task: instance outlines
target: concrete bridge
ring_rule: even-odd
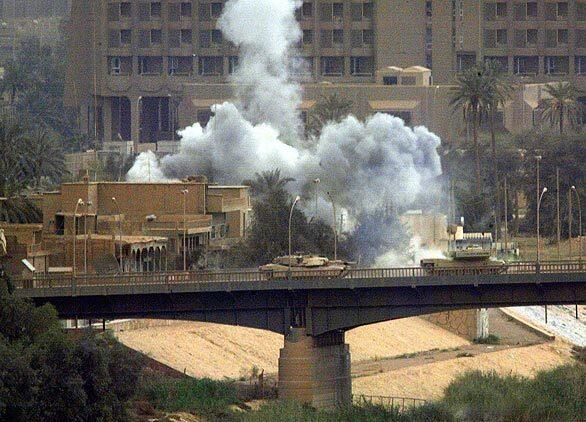
[[[298,399],[318,407],[328,407],[351,402],[350,354],[344,339],[344,331],[360,326],[388,320],[455,309],[533,305],[586,304],[586,263],[574,261],[526,262],[511,264],[500,274],[485,274],[486,268],[461,268],[429,272],[421,268],[353,269],[342,279],[335,274],[307,272],[290,279],[269,280],[256,270],[201,272],[142,273],[118,275],[91,275],[74,277],[38,277],[33,280],[17,280],[17,296],[31,298],[38,306],[48,302],[55,306],[61,318],[157,318],[191,320],[243,326],[269,330],[285,335],[285,341],[279,360],[279,393],[281,397]]]

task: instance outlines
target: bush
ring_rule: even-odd
[[[490,333],[487,337],[483,338],[475,338],[473,342],[478,344],[482,344],[495,345],[500,344],[500,339],[497,335],[491,334]]]
[[[228,417],[230,413],[229,406],[238,403],[235,388],[228,383],[209,379],[171,378],[155,374],[143,374],[139,384],[138,396],[147,400],[158,410],[169,412],[185,411],[207,417],[220,418]]]

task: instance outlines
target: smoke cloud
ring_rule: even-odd
[[[440,159],[436,151],[441,139],[423,127],[410,128],[399,118],[384,114],[376,114],[362,122],[352,116],[326,125],[317,139],[303,139],[298,109],[301,98],[301,88],[291,77],[288,70],[295,66],[294,46],[302,34],[294,16],[300,3],[293,0],[229,0],[219,21],[219,26],[226,38],[240,48],[240,63],[232,78],[235,85],[236,103],[225,102],[212,107],[214,115],[204,128],[198,122],[180,131],[181,140],[179,152],[157,161],[152,153],[141,154],[127,176],[128,180],[139,181],[183,177],[195,174],[206,174],[218,183],[236,184],[253,177],[255,173],[279,168],[284,176],[296,178],[289,186],[292,193],[313,193],[312,180],[319,178],[320,203],[327,200],[325,193],[330,191],[349,220],[391,203],[406,207],[413,203],[418,195],[424,192],[431,180],[441,173]]]

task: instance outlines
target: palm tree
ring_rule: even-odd
[[[9,97],[9,105],[13,106],[18,93],[23,91],[29,86],[29,79],[26,70],[16,64],[16,63],[12,62],[6,65],[3,76],[0,80],[0,94],[4,94],[7,93]]]
[[[280,169],[275,169],[270,171],[265,171],[261,173],[255,173],[255,178],[243,181],[243,184],[251,187],[251,194],[256,197],[265,198],[271,193],[285,191],[286,184],[295,180],[292,178],[282,178]]]
[[[487,61],[480,67],[484,81],[483,86],[484,86],[483,95],[481,99],[481,108],[488,118],[490,133],[492,158],[493,178],[495,185],[495,214],[501,216],[500,197],[500,186],[497,157],[496,144],[496,115],[499,108],[503,106],[507,100],[511,97],[512,90],[512,86],[506,82],[499,63],[495,61]]]
[[[545,88],[545,92],[550,96],[541,101],[540,107],[545,118],[550,120],[552,126],[557,123],[559,124],[559,133],[563,135],[564,127],[564,119],[567,118],[573,128],[577,121],[578,116],[581,111],[581,104],[577,101],[578,91],[570,82],[560,82],[555,84],[548,84]]]
[[[32,166],[32,162],[29,155],[30,143],[25,130],[23,126],[11,119],[5,117],[0,120],[0,196],[10,198],[19,193],[26,188],[30,180],[30,173]]]
[[[452,89],[452,96],[450,104],[455,110],[462,109],[464,119],[467,125],[471,124],[472,129],[473,143],[475,150],[476,172],[476,185],[478,192],[481,192],[482,183],[481,178],[480,153],[478,139],[478,130],[482,117],[482,107],[485,96],[484,92],[486,83],[486,79],[481,68],[476,65],[463,71],[459,76],[457,80],[457,86]]]
[[[342,98],[337,94],[326,96],[322,96],[318,102],[314,106],[310,112],[308,118],[308,131],[315,135],[319,135],[323,127],[330,122],[338,122],[348,115],[349,115],[352,108],[353,102]]]
[[[41,179],[45,178],[50,182],[55,183],[59,181],[65,172],[64,156],[61,148],[58,144],[56,139],[45,129],[40,128],[33,131],[28,138],[30,145],[29,150],[30,158],[33,164],[30,170],[32,181],[38,190],[41,186]]]

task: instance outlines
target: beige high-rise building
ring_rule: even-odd
[[[457,136],[462,126],[448,109],[449,91],[445,85],[453,83],[459,71],[481,60],[497,60],[513,81],[523,85],[568,80],[586,88],[586,1],[384,0],[346,0],[334,1],[310,0],[302,3],[297,16],[304,34],[297,53],[307,61],[306,73],[298,76],[304,84],[303,111],[309,111],[327,81],[327,92],[334,90],[355,100],[356,115],[363,116],[375,111],[395,113],[410,120],[409,124],[426,124],[445,138]],[[74,0],[72,7],[70,61],[67,88],[67,103],[82,110],[81,129],[111,147],[137,151],[148,148],[169,151],[174,149],[177,128],[196,120],[205,123],[211,115],[209,108],[214,102],[232,98],[228,78],[238,64],[238,52],[223,39],[216,23],[226,2],[219,0],[174,0],[152,1]]]

